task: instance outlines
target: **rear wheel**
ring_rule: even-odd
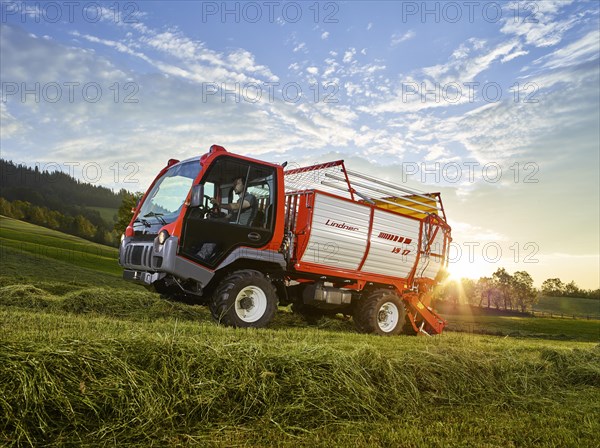
[[[360,332],[367,333],[373,333],[381,335],[396,335],[401,333],[406,319],[406,313],[404,304],[398,295],[392,291],[388,290],[376,290],[358,302],[354,310],[353,317],[356,327]]]
[[[252,270],[241,270],[232,273],[223,279],[216,289],[210,304],[210,308],[213,318],[222,324],[235,327],[265,327],[274,317],[277,306],[277,297],[274,285],[262,273]]]

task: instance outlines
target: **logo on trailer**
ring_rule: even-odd
[[[326,223],[326,225],[336,227],[344,230],[353,231],[359,231],[359,227],[350,226],[345,223],[339,223],[332,220],[328,219]]]

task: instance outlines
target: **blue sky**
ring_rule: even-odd
[[[51,169],[71,170],[77,177],[115,188],[143,190],[169,157],[184,158],[203,153],[214,142],[234,151],[271,161],[305,163],[344,158],[349,167],[426,190],[442,191],[455,242],[455,274],[475,277],[490,274],[499,267],[530,272],[538,284],[552,276],[593,289],[599,285],[599,3],[594,1],[483,2],[154,2],[1,2],[0,72],[2,89],[0,144],[3,158]]]

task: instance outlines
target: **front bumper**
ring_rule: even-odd
[[[201,286],[205,286],[212,279],[214,272],[177,255],[178,245],[178,238],[170,235],[162,245],[158,243],[156,237],[153,241],[144,240],[134,237],[125,237],[121,243],[119,251],[119,264],[124,268],[123,279],[144,285],[149,285],[163,278],[169,274],[182,280],[192,279],[198,282]]]
[[[129,270],[125,269],[123,273],[123,279],[139,284],[146,286],[147,285],[151,285],[155,282],[165,277],[167,275],[164,273],[156,272],[154,273],[142,271]]]

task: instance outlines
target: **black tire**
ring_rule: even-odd
[[[374,291],[358,301],[354,310],[353,319],[357,330],[362,333],[371,333],[386,336],[398,335],[402,332],[406,319],[406,310],[403,302],[397,294],[390,290],[383,289]]]
[[[213,318],[220,323],[229,326],[241,328],[254,327],[258,328],[267,326],[273,318],[276,312],[278,300],[274,285],[262,273],[252,270],[238,270],[225,277],[217,287],[210,302],[210,308]]]

